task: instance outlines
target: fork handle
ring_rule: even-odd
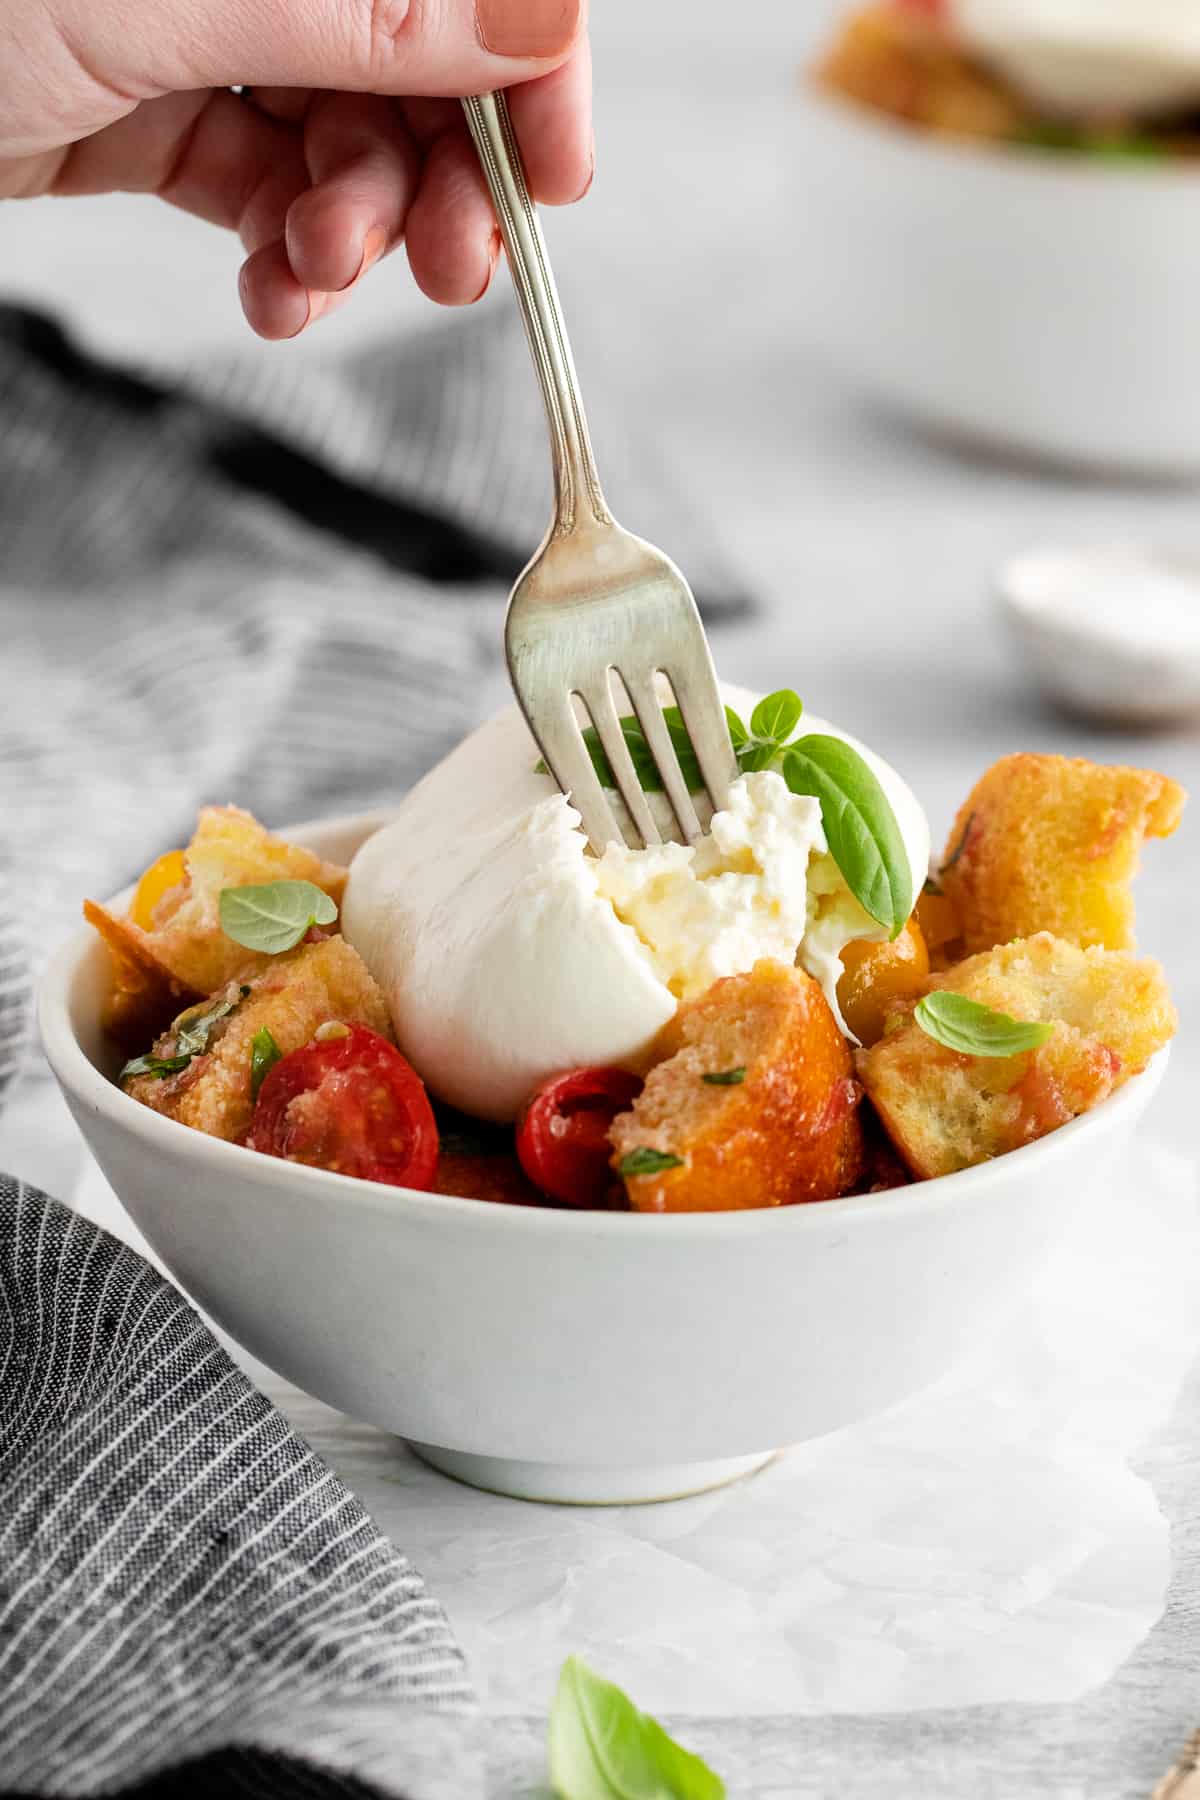
[[[552,537],[566,536],[588,515],[598,524],[612,523],[600,486],[571,350],[538,216],[530,196],[504,92],[467,97],[462,103],[492,199],[544,400],[550,435],[555,497]]]

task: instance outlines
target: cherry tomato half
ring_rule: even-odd
[[[439,1141],[434,1115],[421,1080],[400,1052],[384,1038],[364,1025],[347,1025],[344,1035],[316,1039],[282,1057],[263,1081],[247,1137],[246,1146],[266,1154],[368,1180],[420,1189],[432,1187],[437,1167]]]
[[[543,1192],[564,1203],[582,1207],[602,1206],[615,1177],[609,1163],[611,1151],[608,1132],[616,1115],[628,1109],[644,1085],[639,1078],[617,1068],[583,1068],[552,1078],[533,1094],[517,1122],[517,1155],[526,1174]]]

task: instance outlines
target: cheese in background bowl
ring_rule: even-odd
[[[482,726],[411,791],[393,821],[365,844],[354,859],[343,905],[343,929],[387,995],[400,1045],[438,1096],[478,1117],[509,1121],[543,1079],[559,1070],[591,1065],[637,1065],[682,998],[720,976],[748,971],[761,956],[798,962],[819,980],[835,1012],[840,951],[851,940],[887,936],[854,899],[826,849],[817,802],[794,794],[773,770],[740,778],[731,807],[696,850],[666,844],[641,853],[610,849],[601,860],[588,855],[576,813],[548,775],[537,772],[538,750],[515,706]],[[915,897],[928,870],[929,830],[923,811],[897,772],[846,733],[806,713],[801,730],[842,738],[859,752],[884,789],[904,840]],[[728,704],[749,714],[756,696],[726,687]]]
[[[969,50],[988,62],[1045,111],[1066,118],[1108,115],[1156,117],[1200,104],[1200,10],[1192,0],[948,0],[943,10],[948,26]]]

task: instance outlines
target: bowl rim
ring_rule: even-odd
[[[201,1169],[260,1186],[301,1185],[315,1197],[324,1194],[333,1205],[431,1222],[470,1221],[475,1228],[501,1227],[534,1233],[614,1236],[737,1237],[742,1240],[784,1230],[816,1230],[824,1223],[854,1228],[883,1214],[896,1219],[968,1202],[989,1186],[1032,1175],[1031,1158],[1046,1162],[1068,1158],[1080,1134],[1116,1130],[1127,1112],[1138,1113],[1160,1084],[1170,1057],[1169,1044],[1111,1098],[1042,1138],[982,1165],[897,1188],[792,1206],[697,1213],[656,1214],[529,1206],[507,1201],[486,1201],[376,1183],[274,1158],[196,1130],[140,1104],[97,1069],[80,1044],[70,1020],[71,1000],[80,970],[99,940],[86,925],[54,951],[36,987],[37,1025],[46,1057],[63,1092],[122,1132],[176,1157],[186,1155]],[[392,816],[386,808],[281,827],[286,837],[304,844],[313,833],[367,834]],[[111,907],[129,902],[133,883],[105,903]]]
[[[1077,178],[1091,184],[1110,182],[1169,188],[1194,185],[1200,175],[1200,157],[1165,158],[1160,162],[1112,161],[1037,145],[1008,145],[990,140],[935,133],[823,84],[811,73],[800,89],[806,110],[813,115],[861,129],[863,133],[916,158],[923,157],[949,165],[963,165],[1015,173],[1018,178],[1049,184],[1052,177],[1062,186]]]

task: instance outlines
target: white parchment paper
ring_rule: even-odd
[[[254,1364],[253,1374],[359,1494],[445,1603],[489,1712],[524,1715],[549,1700],[564,1656],[579,1653],[655,1712],[750,1716],[943,1708],[992,1702],[1073,1700],[1110,1676],[1157,1619],[1168,1576],[1167,1529],[1134,1459],[1166,1417],[1200,1341],[1195,1275],[1200,1239],[1194,1176],[1182,1158],[1140,1145],[1114,1201],[1094,1206],[998,1340],[937,1387],[879,1419],[791,1451],[752,1479],[696,1500],[630,1509],[554,1508],[484,1496],[432,1473],[387,1435],[344,1419]],[[76,1196],[81,1210],[136,1238],[95,1169]]]

